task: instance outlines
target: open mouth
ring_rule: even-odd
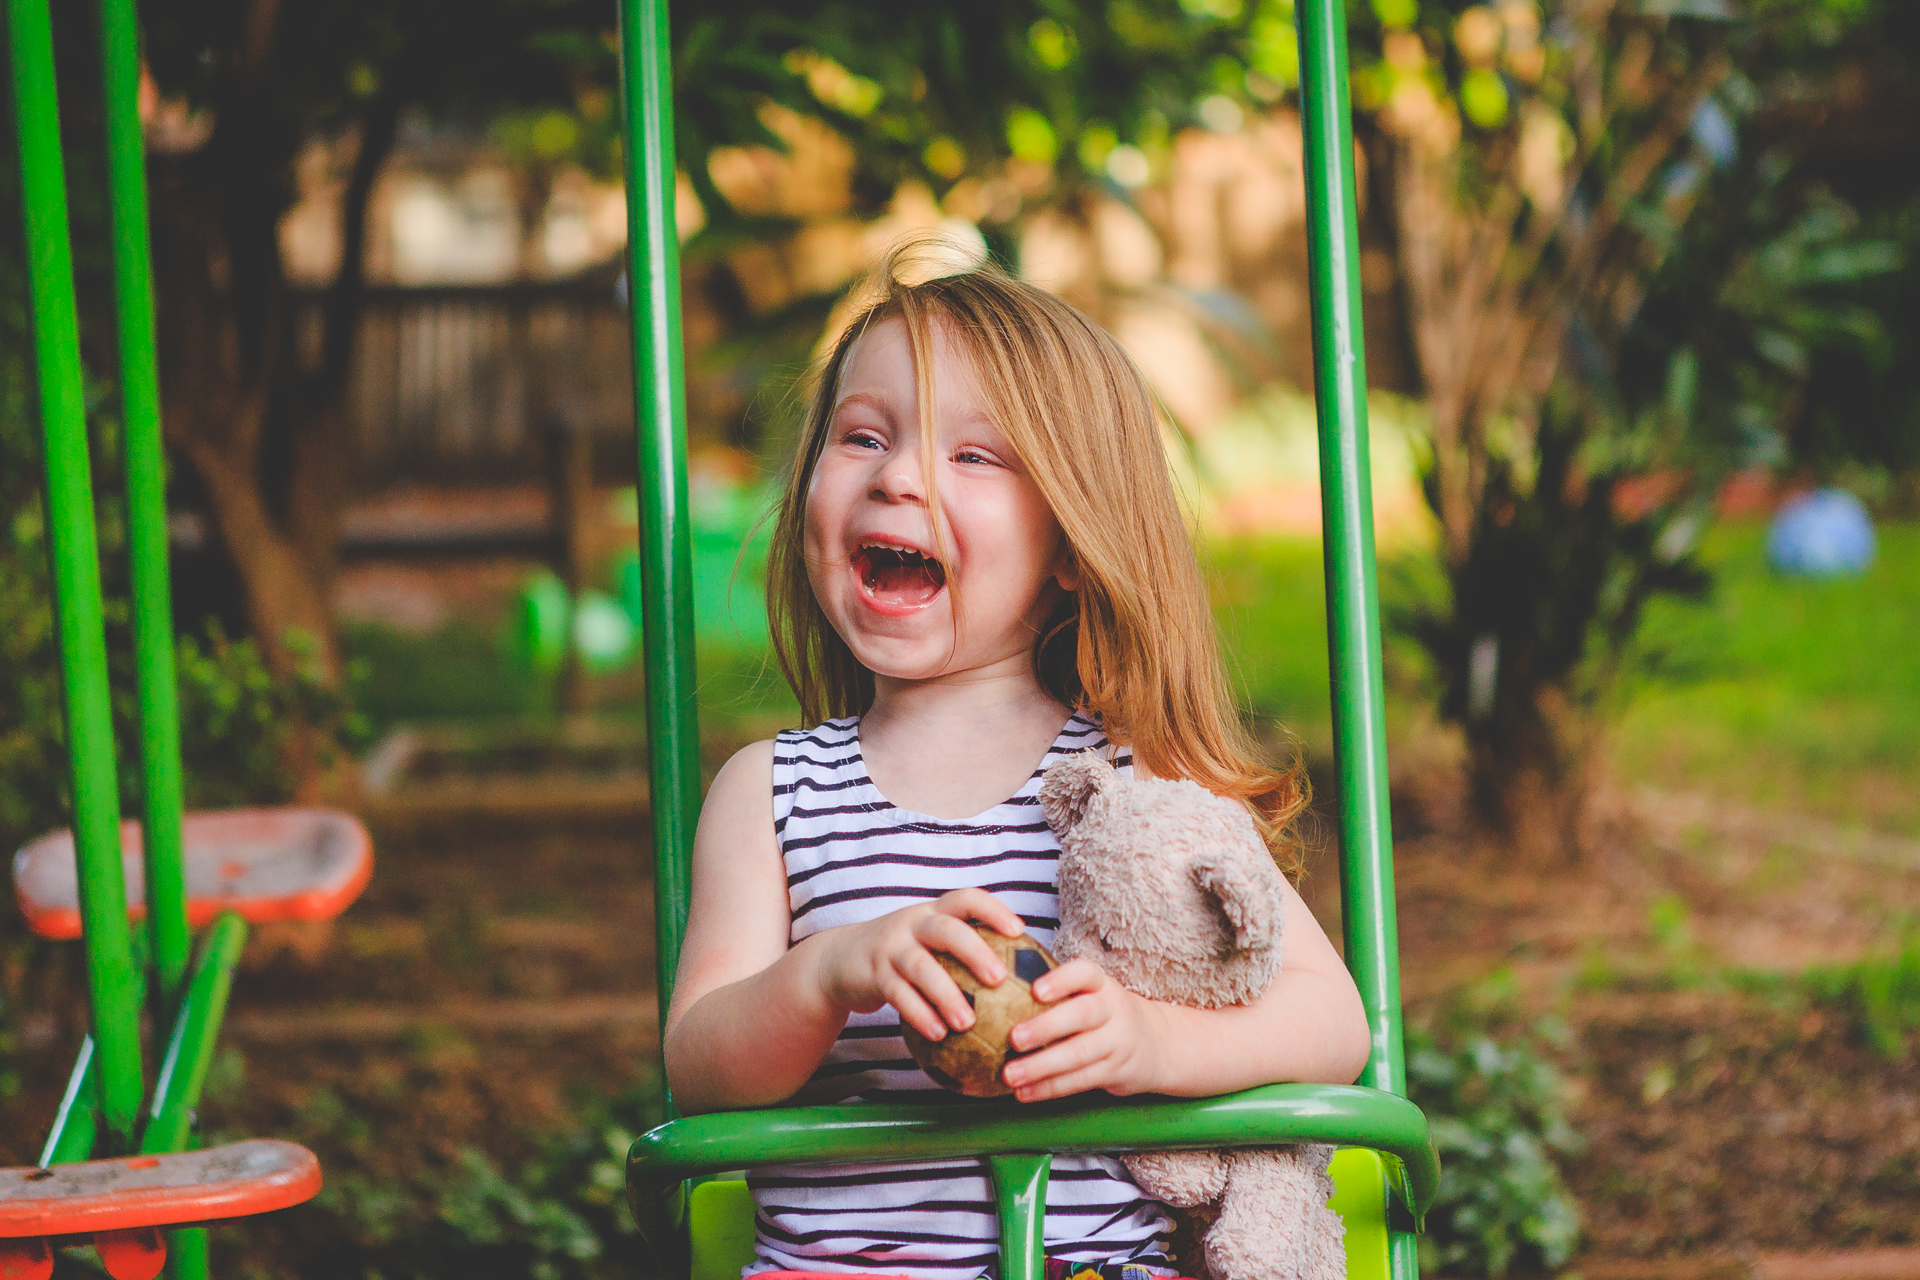
[[[869,598],[883,605],[900,608],[914,608],[929,604],[944,588],[947,572],[939,560],[910,547],[878,542],[865,542],[851,556],[851,563]]]

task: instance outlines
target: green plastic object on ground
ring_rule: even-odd
[[[540,674],[558,673],[565,661],[572,608],[567,590],[555,574],[543,570],[523,584],[516,596],[509,637],[509,644],[515,659],[524,669]]]

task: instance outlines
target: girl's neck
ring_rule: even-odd
[[[1045,754],[1071,713],[1040,687],[1025,654],[988,668],[922,681],[899,681],[877,676],[874,702],[861,721],[860,737],[867,770],[876,787],[896,806],[942,818],[967,819],[1015,795]]]

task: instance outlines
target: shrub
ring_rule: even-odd
[[[1584,1146],[1565,1118],[1565,1089],[1558,1071],[1526,1041],[1503,1044],[1482,1032],[1465,1033],[1447,1043],[1415,1030],[1408,1035],[1410,1096],[1429,1116],[1432,1138],[1442,1162],[1441,1184],[1422,1239],[1422,1270],[1498,1278],[1513,1270],[1555,1269],[1566,1262],[1578,1247],[1580,1212],[1562,1177],[1557,1158],[1577,1154]]]
[[[0,830],[0,849],[69,822],[70,806],[64,708],[48,568],[48,539],[41,493],[39,442],[23,392],[24,372],[15,353],[0,356],[0,619]],[[200,807],[272,802],[291,798],[300,767],[323,767],[334,750],[362,735],[361,723],[344,691],[330,687],[307,661],[296,661],[292,675],[274,675],[255,640],[229,640],[211,620],[200,633],[179,636],[176,667],[187,802]],[[123,808],[128,816],[138,815],[142,792],[138,752],[139,737],[118,431],[112,417],[95,412],[90,424],[115,744]],[[297,633],[285,641],[298,659],[311,647]]]
[[[483,1277],[530,1277],[534,1280],[606,1280],[647,1272],[651,1260],[625,1203],[625,1157],[634,1137],[659,1119],[659,1096],[652,1088],[636,1088],[612,1097],[593,1098],[572,1127],[548,1140],[533,1159],[509,1173],[478,1149],[464,1149],[451,1169],[411,1187],[332,1174],[318,1204],[338,1226],[303,1270],[311,1275],[348,1275],[375,1280],[472,1280]]]
[[[1911,1035],[1920,1025],[1920,932],[1914,932],[1893,955],[1866,958],[1851,965],[1810,970],[1803,979],[1808,994],[1817,1002],[1839,1007],[1847,1014],[1856,1030],[1869,1045],[1890,1059],[1901,1059],[1907,1052]]]

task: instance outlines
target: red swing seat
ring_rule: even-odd
[[[158,1228],[197,1225],[264,1213],[302,1203],[318,1193],[322,1180],[318,1159],[302,1145],[258,1138],[198,1151],[96,1160],[38,1168],[0,1169],[0,1280],[45,1280],[52,1273],[55,1244],[94,1244],[113,1280],[152,1280],[165,1264],[165,1241]]]
[[[199,928],[230,909],[252,923],[334,918],[356,899],[372,873],[372,845],[365,827],[353,815],[333,809],[278,807],[199,812],[186,815],[183,824],[183,863],[189,924]],[[50,939],[76,939],[83,936],[72,832],[63,829],[40,837],[17,851],[13,869],[17,900],[32,932]],[[130,917],[137,920],[146,914],[141,825],[131,820],[122,823],[122,852]]]

